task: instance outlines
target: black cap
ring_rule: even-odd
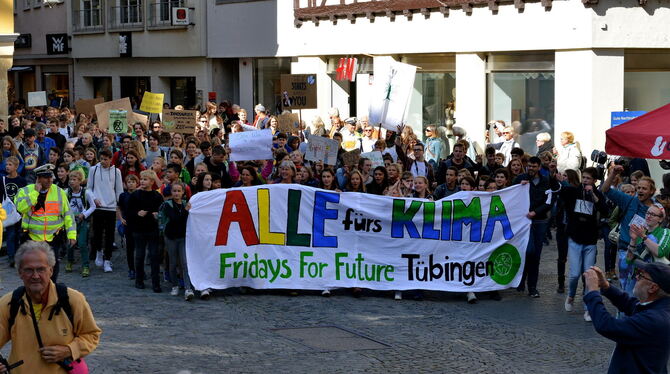
[[[664,264],[659,262],[649,263],[639,260],[634,261],[636,268],[644,271],[649,274],[650,277],[653,282],[659,285],[660,288],[667,293],[670,293],[670,265]]]

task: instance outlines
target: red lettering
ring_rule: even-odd
[[[259,241],[245,197],[242,191],[236,190],[226,192],[226,198],[223,206],[220,220],[216,238],[215,245],[227,245],[228,233],[231,223],[237,222],[243,237],[247,246],[258,245]]]

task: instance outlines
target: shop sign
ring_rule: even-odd
[[[297,109],[317,109],[317,89],[316,74],[281,74],[281,87],[282,101],[284,108]]]
[[[62,34],[46,34],[46,39],[47,53],[48,55],[67,54],[69,53],[68,36],[64,33]]]
[[[173,7],[172,10],[172,25],[175,26],[187,26],[190,24],[189,17],[189,13],[188,8],[180,7]]]
[[[14,48],[18,49],[23,48],[31,48],[32,44],[32,38],[30,33],[26,33],[28,34],[20,34],[15,41],[14,46]]]
[[[646,111],[625,111],[621,112],[611,112],[611,127],[615,127],[626,122],[643,115],[646,114]]]
[[[336,80],[340,81],[347,80],[353,82],[355,81],[356,74],[358,66],[357,58],[340,58],[339,61],[338,66],[336,70]]]

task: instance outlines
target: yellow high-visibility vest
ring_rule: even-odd
[[[17,210],[22,216],[22,229],[28,231],[31,240],[40,241],[52,241],[54,237],[61,229],[65,229],[68,239],[76,239],[76,224],[67,199],[66,192],[54,184],[52,184],[49,190],[43,207],[35,211],[35,205],[39,196],[39,192],[35,189],[35,185],[31,184],[19,190],[15,198],[15,202]]]

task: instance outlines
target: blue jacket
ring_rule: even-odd
[[[606,296],[616,308],[626,315],[618,319],[609,314],[604,306],[600,291],[592,291],[586,294],[583,299],[587,306],[595,328],[598,333],[607,338],[617,343],[611,358],[608,373],[667,373],[667,366],[670,355],[670,298],[662,298],[645,305],[640,304],[637,298],[630,296],[614,286],[602,291],[602,295]]]
[[[620,240],[626,243],[630,243],[629,225],[635,214],[645,218],[648,207],[640,202],[637,196],[630,196],[616,189],[610,188],[605,194],[605,196],[615,203],[624,213],[624,217],[621,221]]]

